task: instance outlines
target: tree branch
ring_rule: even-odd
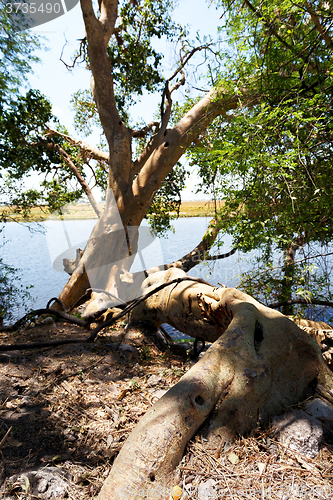
[[[93,96],[96,104],[100,119],[109,147],[109,158],[108,189],[110,194],[112,192],[118,204],[118,208],[124,206],[124,199],[128,194],[128,185],[130,181],[131,170],[133,165],[130,146],[131,132],[123,122],[120,116],[116,105],[111,63],[107,51],[107,46],[114,29],[117,16],[118,0],[101,0],[99,4],[101,14],[98,21],[92,14],[92,0],[81,0],[81,4],[88,43],[88,49],[89,63],[92,74],[91,84]],[[113,196],[106,196],[106,209],[110,204]]]
[[[301,299],[290,299],[292,300],[288,300],[280,302],[275,302],[268,305],[266,307],[275,308],[281,307],[285,305],[301,304],[305,304],[309,306],[313,305],[317,305],[333,307],[333,302],[329,301],[319,300],[313,299],[309,300]]]
[[[167,269],[174,267],[179,268],[187,272],[191,269],[197,265],[203,260],[207,260],[207,255],[210,249],[213,245],[218,235],[219,231],[217,224],[217,220],[215,218],[210,224],[205,233],[200,243],[190,252],[178,260],[172,263],[165,265],[164,268]]]
[[[74,139],[66,134],[61,133],[58,131],[54,130],[47,126],[48,133],[44,137],[51,137],[56,135],[64,138],[71,145],[79,147],[83,154],[88,156],[92,159],[99,161],[108,162],[109,160],[109,153],[102,151],[95,147],[88,144],[83,141]]]
[[[162,136],[161,132],[159,131],[151,137],[150,141],[148,142],[139,156],[133,163],[132,170],[132,176],[134,179],[134,177],[141,169],[145,164],[153,152],[159,144],[160,141]]]
[[[218,260],[226,258],[235,254],[237,250],[237,247],[235,247],[228,252],[223,254],[214,255],[210,256],[205,256],[205,260]]]
[[[329,35],[328,30],[327,28],[325,31],[321,24],[318,17],[313,9],[306,0],[305,2],[305,6],[310,15],[313,22],[317,30],[320,34],[321,36],[324,40],[328,48],[330,48],[332,44],[332,41]]]
[[[34,349],[46,347],[52,347],[76,343],[94,342],[100,331],[116,322],[118,320],[151,296],[164,288],[173,284],[176,285],[184,281],[190,281],[205,284],[214,287],[200,278],[188,277],[177,278],[162,284],[140,297],[134,300],[125,307],[120,313],[104,322],[94,329],[88,338],[82,339],[73,338],[71,339],[64,339],[52,341],[22,344],[18,344],[0,345],[0,352],[3,352],[17,350]],[[13,325],[9,327],[0,327],[0,331],[13,331],[23,324],[25,320],[30,316],[35,315],[50,314],[84,327],[88,326],[89,322],[83,320],[69,314],[52,309],[41,309],[30,312]]]
[[[137,138],[143,138],[151,131],[155,128],[155,131],[159,129],[160,123],[156,121],[152,121],[140,130],[132,130],[132,137]]]
[[[185,66],[192,56],[197,52],[202,50],[206,50],[212,44],[207,44],[209,45],[203,45],[192,49],[185,57],[181,57],[181,63],[175,71],[172,76],[167,79],[167,83],[173,80],[179,72],[181,72],[183,76],[184,75],[183,71],[182,71]]]
[[[75,176],[88,198],[90,203],[92,206],[99,219],[103,213],[98,209],[98,205],[91,191],[89,186],[75,165],[71,158],[64,149],[60,147],[60,145],[52,142],[48,142],[46,146],[50,149],[58,152],[64,160],[67,165]]]
[[[239,93],[230,95],[230,94],[223,95],[220,89],[214,88],[208,93],[181,119],[177,125],[170,130],[164,135],[160,144],[151,154],[137,176],[133,183],[133,193],[137,200],[139,199],[143,210],[146,213],[149,207],[152,197],[170,171],[192,142],[198,139],[200,135],[214,119],[217,115],[223,115],[228,111],[237,108],[240,104],[242,98],[245,98],[247,106],[252,106],[258,102],[260,98],[252,93],[249,97],[243,89]]]
[[[158,145],[161,138],[165,134],[170,117],[172,104],[171,94],[181,86],[185,84],[185,74],[183,70],[184,67],[191,57],[197,52],[205,49],[209,47],[209,44],[204,46],[200,46],[193,49],[187,54],[185,58],[181,57],[181,63],[172,75],[166,81],[165,87],[162,96],[161,104],[160,108],[161,112],[161,127],[157,134],[151,139],[133,165],[132,173],[133,177],[139,172],[154,150]],[[169,83],[176,77],[178,73],[181,73],[182,77],[180,81],[173,85],[169,91]],[[167,105],[164,110],[165,98],[167,98]],[[150,123],[156,123],[155,121]]]
[[[182,77],[177,83],[172,86],[170,90],[170,94],[176,90],[181,86],[185,85],[185,74],[183,70],[180,70]]]
[[[49,308],[43,309],[38,309],[31,312],[25,315],[17,321],[14,325],[8,326],[4,326],[0,327],[0,331],[14,331],[21,327],[26,321],[33,316],[40,316],[46,314],[55,316],[64,320],[85,328],[90,324],[86,321],[64,312]],[[0,351],[4,351],[8,350],[15,350],[15,344],[10,346],[0,346]]]

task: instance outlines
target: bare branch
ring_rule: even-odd
[[[87,41],[86,37],[82,38],[84,39],[79,39],[80,43],[79,47],[79,51],[78,53],[73,60],[71,64],[66,63],[63,59],[64,48],[68,43],[66,39],[66,42],[62,49],[60,57],[60,60],[66,67],[69,70],[73,69],[77,61],[81,58],[84,60],[84,52],[86,51]]]
[[[174,84],[170,90],[170,94],[179,88],[180,86],[185,85],[185,74],[183,70],[180,70],[180,72],[182,76],[181,80],[175,84]]]
[[[183,75],[182,69],[183,71],[183,69],[187,63],[196,52],[203,50],[205,50],[210,47],[211,44],[206,44],[208,45],[204,45],[193,48],[191,51],[184,56],[181,57],[181,62],[180,64],[171,77],[168,78],[167,81],[168,82],[172,81],[180,71]]]
[[[169,86],[169,81],[167,81],[165,85],[164,91],[162,97],[160,109],[161,115],[161,124],[160,133],[164,133],[168,124],[170,118],[172,105],[172,101]],[[165,102],[166,99],[166,104]]]

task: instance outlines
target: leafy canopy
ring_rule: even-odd
[[[236,1],[222,0],[217,2],[226,12],[222,29],[226,30],[230,48],[224,54],[226,65],[219,75],[223,86],[238,90],[246,87],[253,97],[243,102],[240,96],[240,107],[227,117],[218,118],[205,133],[199,146],[192,146],[189,155],[192,164],[198,165],[201,178],[199,189],[203,189],[215,198],[223,200],[219,214],[219,224],[222,231],[232,234],[234,246],[243,251],[262,249],[259,267],[267,266],[267,273],[272,267],[272,249],[286,250],[296,243],[296,249],[313,242],[325,245],[333,238],[332,201],[333,189],[330,181],[333,158],[332,152],[333,126],[332,104],[333,72],[332,53],[333,17],[329,2],[301,1],[296,4],[290,0],[276,1]],[[253,293],[254,283],[267,291],[266,297],[270,297],[275,287],[276,297],[290,297],[292,285],[295,293],[302,289],[305,275],[312,279],[309,268],[297,271],[282,267],[279,272],[260,276],[257,280],[250,276],[247,280],[249,293]]]
[[[323,30],[330,34],[332,14],[327,3],[301,2],[297,5],[290,1],[256,1],[217,2],[227,10],[224,28],[229,36],[230,50],[228,56],[226,70],[221,73],[220,80],[237,89],[245,85],[253,91],[253,101],[242,106],[226,119],[218,118],[204,136],[199,147],[192,147],[190,154],[191,162],[199,166],[202,182],[199,186],[225,202],[220,214],[221,228],[233,234],[235,246],[246,251],[272,242],[284,249],[298,235],[304,235],[307,241],[328,242],[332,237],[333,231],[331,202],[332,188],[329,181],[332,162],[332,85],[333,81],[332,44],[327,45],[321,31],[316,29],[311,13],[314,8]]]

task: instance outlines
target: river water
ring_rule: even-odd
[[[58,296],[68,279],[68,275],[62,270],[62,257],[74,258],[76,248],[83,248],[96,220],[79,220],[65,221],[51,220],[43,223],[6,223],[1,234],[2,240],[5,244],[0,248],[0,255],[5,263],[19,269],[20,283],[24,286],[34,285],[31,292],[33,298],[28,305],[33,308],[44,307],[51,297]],[[174,221],[174,232],[169,231],[165,238],[155,238],[150,235],[147,223],[144,222],[140,235],[139,246],[141,255],[137,255],[130,271],[136,272],[156,266],[174,261],[193,249],[200,241],[208,225],[210,219],[202,217],[196,218],[182,218]],[[192,269],[189,274],[193,276],[204,278],[213,284],[222,283],[228,286],[235,286],[237,282],[237,277],[245,267],[240,255],[235,254],[227,259],[211,264],[201,264]],[[226,236],[224,246],[217,251],[221,254],[230,250],[231,238]],[[17,307],[17,315],[21,314],[21,308]]]
[[[28,304],[29,308],[44,308],[51,297],[58,296],[69,277],[63,270],[62,261],[63,257],[75,258],[75,248],[83,249],[96,220],[74,220],[68,221],[50,220],[40,224],[34,223],[5,223],[1,237],[5,243],[0,249],[0,255],[5,263],[20,269],[21,285],[26,286],[34,285],[31,291],[32,299]],[[136,272],[176,260],[195,248],[200,241],[209,223],[209,218],[201,217],[183,218],[173,221],[174,232],[169,231],[165,238],[155,238],[150,235],[148,225],[144,222],[140,230],[139,251],[130,270]],[[255,256],[254,252],[245,255],[237,251],[233,256],[221,260],[199,264],[190,271],[189,275],[202,278],[215,285],[220,284],[234,287],[238,285],[240,274],[249,269],[249,261]],[[224,245],[214,251],[218,253],[228,252],[231,248],[231,237],[227,235],[224,238]],[[18,305],[14,311],[15,316],[20,317],[24,312],[23,308]]]

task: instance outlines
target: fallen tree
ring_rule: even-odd
[[[166,321],[194,336],[214,342],[202,358],[146,413],[123,446],[99,495],[98,500],[107,500],[113,498],[168,498],[173,484],[173,472],[181,459],[185,446],[189,440],[206,421],[203,431],[206,440],[206,449],[217,457],[226,443],[239,435],[243,435],[259,424],[264,426],[275,415],[317,393],[329,403],[333,405],[333,376],[323,359],[318,344],[292,321],[280,313],[262,305],[251,297],[235,289],[214,287],[207,284],[199,284],[184,281],[176,285],[172,284],[150,297],[133,311],[132,321],[142,320],[156,327]],[[184,274],[181,270],[171,269],[148,278],[143,284],[143,292]]]

